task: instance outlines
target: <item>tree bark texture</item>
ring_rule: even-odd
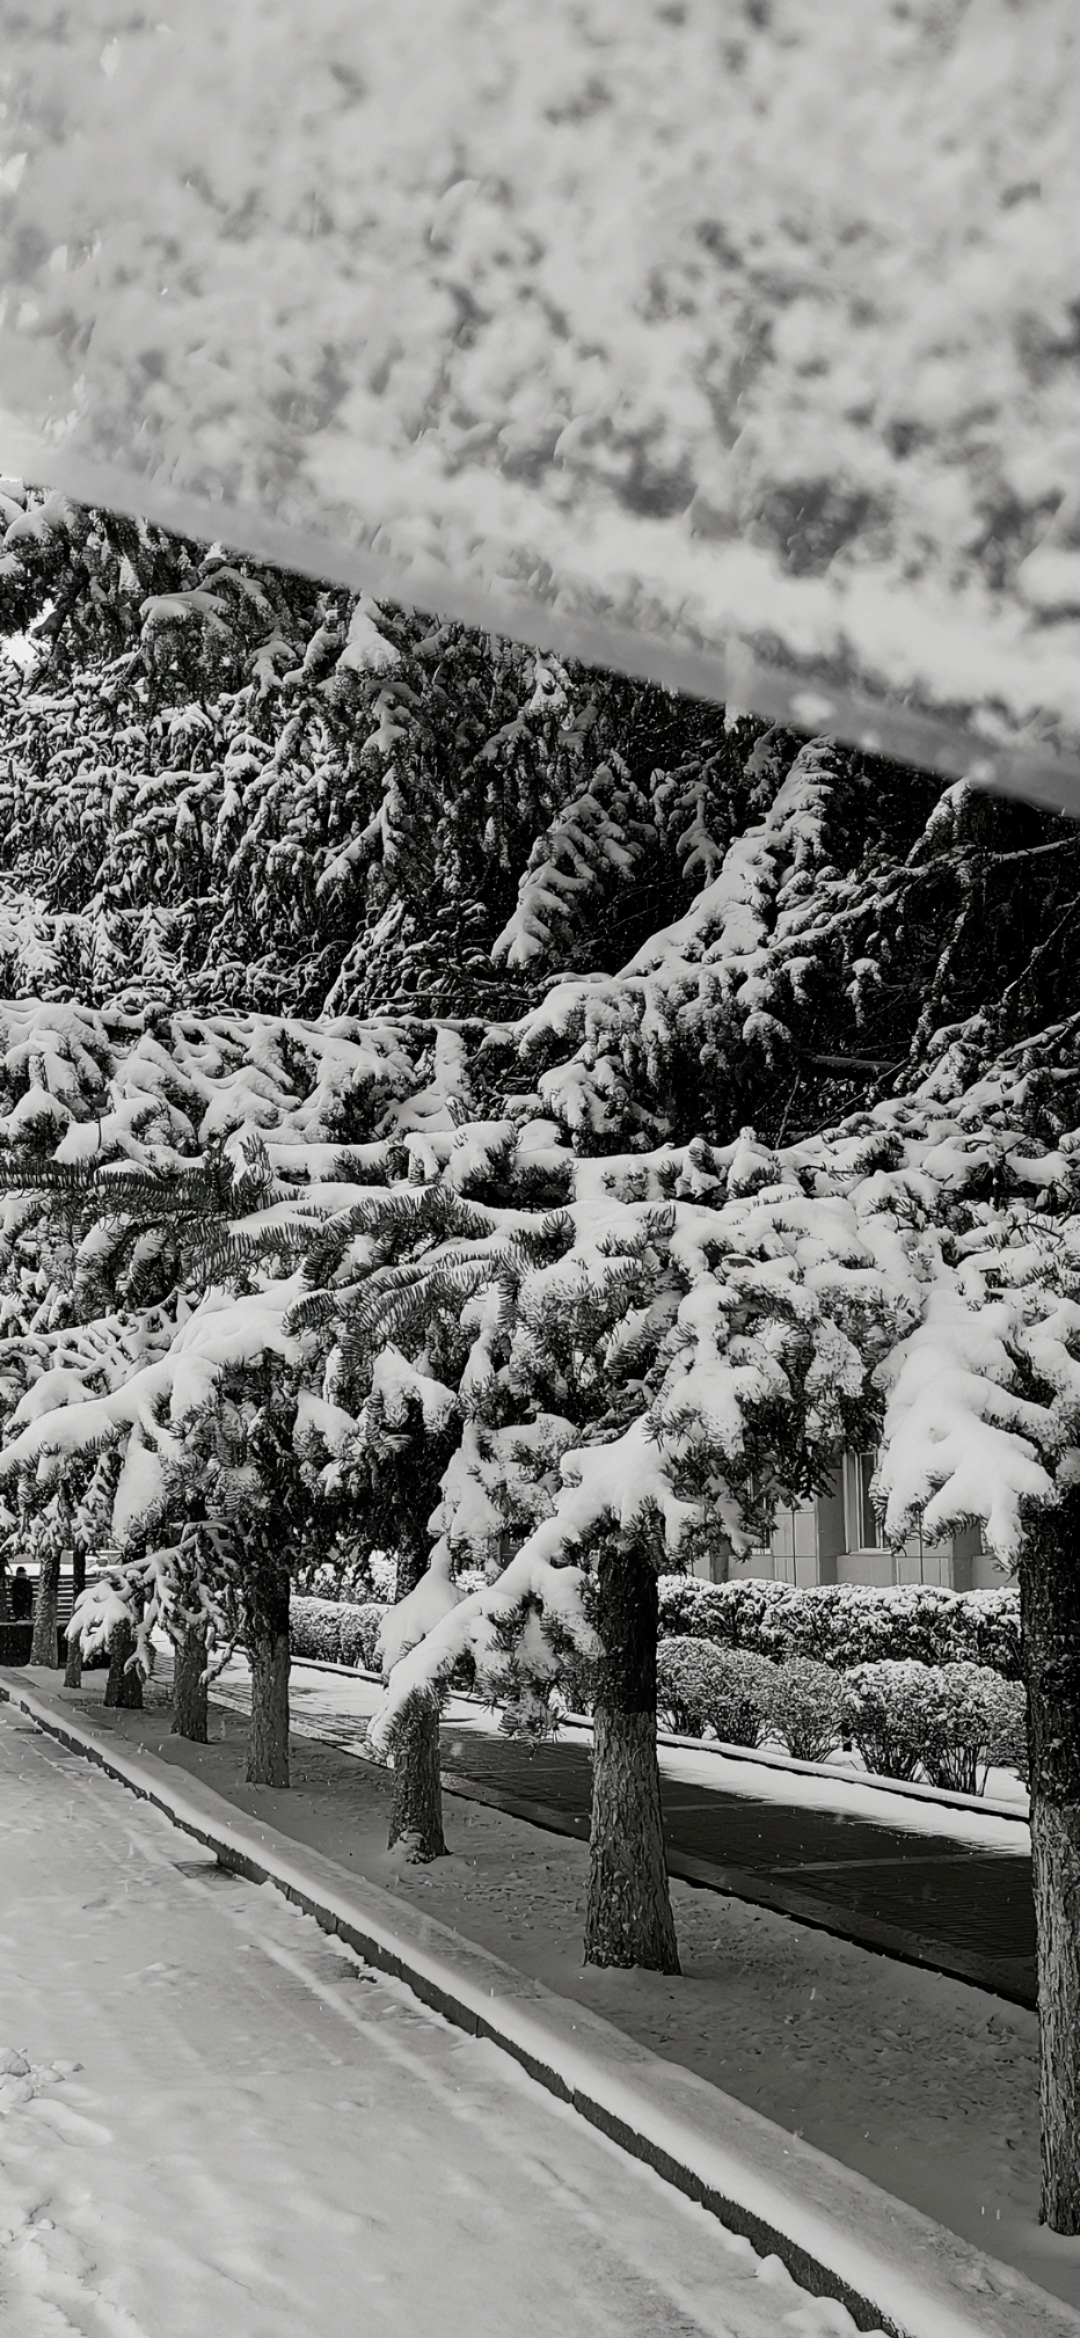
[[[656,1664],[658,1601],[656,1573],[646,1551],[608,1545],[599,1557],[597,1626],[604,1652],[598,1664],[593,1719],[593,1784],[584,1962],[600,1966],[633,1967],[677,1975],[680,1970],[666,1868],[656,1742]]]
[[[77,1638],[68,1638],[64,1678],[64,1686],[81,1687],[82,1675],[82,1654],[81,1641]],[[86,1553],[84,1548],[78,1547],[74,1551],[72,1585],[72,1606],[73,1610],[86,1585]]]
[[[64,1686],[79,1687],[82,1681],[82,1653],[81,1640],[77,1637],[68,1639],[64,1678]],[[86,1586],[86,1548],[76,1547],[73,1562],[72,1591],[72,1611]]]
[[[1027,1691],[1033,1876],[1037,1931],[1042,2183],[1040,2220],[1061,2235],[1080,2236],[1080,1488],[1066,1488],[1060,1508],[1029,1515],[1020,1572],[1023,1661]]]
[[[0,1623],[9,1621],[8,1573],[6,1563],[0,1558]]]
[[[208,1735],[208,1684],[202,1676],[207,1662],[207,1642],[205,1628],[189,1624],[174,1655],[174,1702],[172,1732],[194,1742],[206,1744]]]
[[[399,1842],[408,1842],[411,1861],[423,1864],[448,1853],[443,1828],[438,1706],[425,1699],[416,1699],[405,1713],[394,1746],[393,1796],[388,1842],[391,1849]],[[396,1597],[399,1602],[416,1586],[427,1569],[429,1552],[427,1538],[419,1533],[411,1534],[406,1524],[397,1552]]]
[[[249,1730],[246,1777],[248,1783],[287,1788],[290,1783],[289,1748],[289,1575],[286,1567],[266,1563],[251,1593],[245,1641],[252,1677],[252,1704]]]
[[[388,1844],[391,1849],[399,1842],[407,1843],[413,1863],[425,1863],[448,1853],[443,1831],[439,1747],[439,1710],[426,1699],[418,1697],[411,1699],[403,1714],[394,1745],[393,1796]]]
[[[57,1658],[57,1614],[60,1566],[60,1551],[56,1550],[42,1557],[34,1599],[30,1663],[55,1669]]]
[[[109,1645],[109,1669],[104,1699],[104,1705],[126,1709],[142,1709],[144,1700],[141,1674],[137,1666],[127,1667],[135,1648],[135,1633],[133,1625],[125,1620],[114,1629]]]

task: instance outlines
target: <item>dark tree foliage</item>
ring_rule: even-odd
[[[1074,1011],[1072,932],[1080,902],[1080,830],[1067,820],[877,761],[447,623],[402,613],[135,521],[32,492],[0,546],[0,629],[30,631],[30,665],[0,665],[0,985],[10,994],[111,1002],[132,992],[168,1005],[315,1015],[389,1011],[472,1022],[482,1100],[521,1090],[572,1059],[596,1105],[565,1119],[579,1150],[703,1133],[722,1142],[748,1119],[769,1139],[798,1137],[879,1094],[905,1091],[946,1055],[963,1077]]]

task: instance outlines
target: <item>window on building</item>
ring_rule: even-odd
[[[877,1451],[846,1455],[844,1469],[844,1502],[846,1547],[848,1551],[883,1552],[889,1548],[870,1499],[870,1486],[880,1457]],[[948,1533],[931,1540],[917,1529],[907,1537],[893,1561],[900,1566],[904,1560],[918,1564],[919,1579],[937,1580],[936,1569],[956,1557],[965,1562],[983,1553],[985,1547],[981,1531],[974,1527],[956,1535]],[[924,1564],[932,1570],[924,1577]]]
[[[878,1457],[876,1451],[848,1455],[847,1460],[847,1547],[852,1550],[878,1550],[887,1547],[870,1498],[870,1487]]]

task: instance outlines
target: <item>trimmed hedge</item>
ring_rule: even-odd
[[[722,1647],[743,1649],[778,1661],[803,1656],[843,1671],[866,1662],[913,1661],[928,1665],[963,1662],[990,1668],[1008,1681],[1021,1680],[1019,1592],[1012,1584],[998,1590],[957,1593],[922,1584],[887,1589],[850,1585],[801,1588],[759,1578],[713,1585],[693,1576],[660,1577],[660,1626],[662,1637],[704,1638]]]
[[[375,1652],[376,1635],[386,1608],[383,1604],[369,1601],[360,1605],[314,1597],[294,1596],[290,1603],[290,1647],[293,1654],[370,1670],[378,1670]]]
[[[33,1619],[4,1619],[0,1624],[0,1664],[19,1667],[29,1664],[33,1633]],[[58,1624],[56,1667],[61,1668],[66,1665],[67,1651],[64,1624]]]
[[[757,1748],[770,1736],[779,1737],[796,1760],[825,1761],[840,1743],[842,1727],[840,1680],[833,1670],[806,1657],[778,1664],[753,1652],[723,1649],[708,1641],[687,1637],[664,1640],[658,1651],[658,1714],[680,1733],[699,1737],[708,1726],[723,1743]]]

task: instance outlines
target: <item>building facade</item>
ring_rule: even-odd
[[[872,1453],[846,1453],[830,1487],[814,1501],[778,1512],[768,1547],[754,1550],[741,1560],[702,1562],[696,1571],[710,1579],[767,1578],[803,1587],[848,1583],[881,1586],[920,1582],[959,1591],[1000,1587],[1003,1576],[984,1546],[977,1526],[932,1543],[916,1533],[896,1551],[886,1545],[868,1494],[878,1455]]]

